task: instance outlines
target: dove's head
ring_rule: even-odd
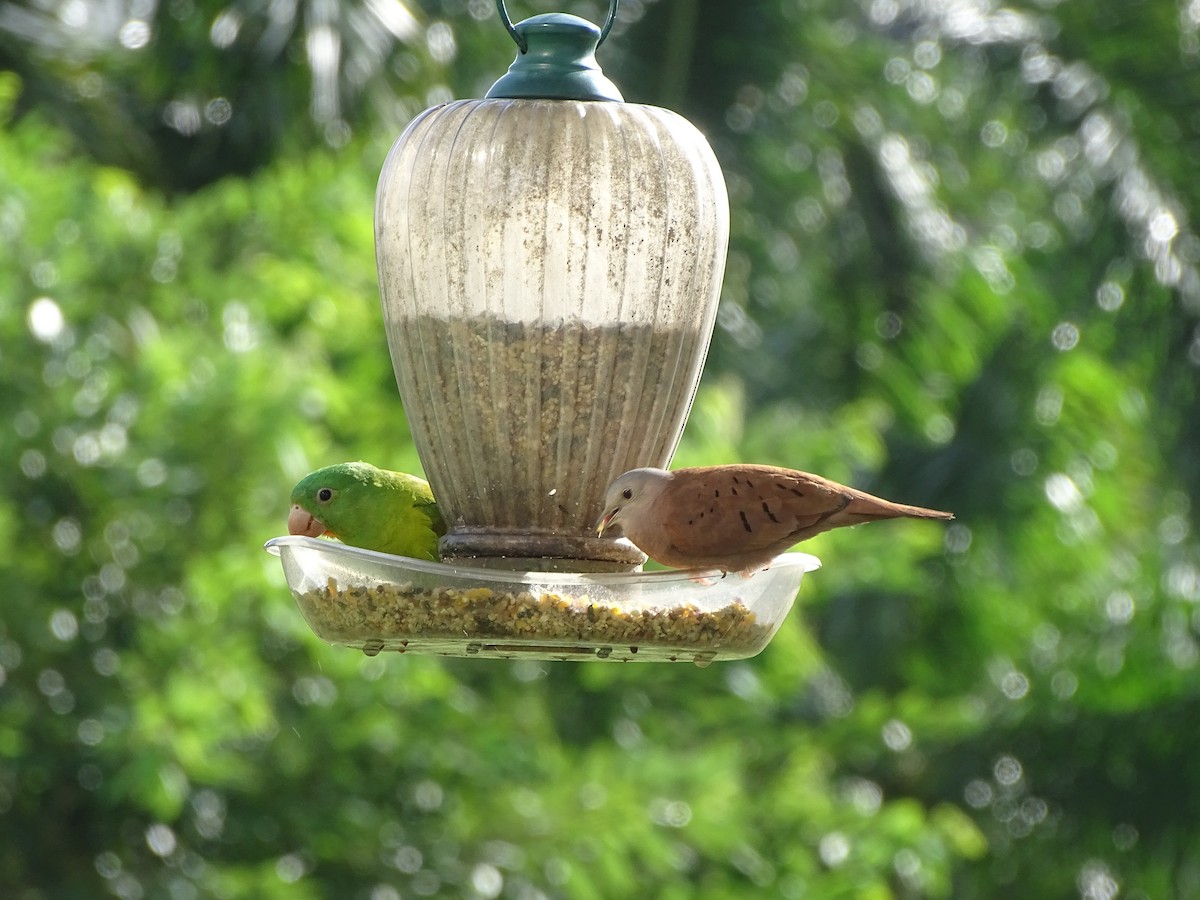
[[[377,483],[379,471],[367,463],[355,462],[328,466],[314,471],[299,481],[291,493],[291,507],[288,518],[289,533],[316,537],[325,534],[338,534],[342,529],[345,519],[352,516],[369,499],[372,485]]]
[[[606,490],[602,514],[596,525],[598,535],[602,535],[611,526],[620,525],[626,537],[639,530],[639,526],[652,520],[657,500],[671,478],[671,474],[666,470],[654,468],[638,468],[626,472],[613,481]]]

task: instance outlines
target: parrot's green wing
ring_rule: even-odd
[[[446,526],[439,507],[436,502],[431,489],[427,482],[420,478],[404,473],[388,472],[387,474],[396,478],[402,485],[401,490],[411,492],[413,505],[420,512],[428,517],[431,529],[439,536],[445,534]]]

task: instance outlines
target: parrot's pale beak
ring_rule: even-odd
[[[292,505],[287,521],[289,534],[294,535],[302,535],[312,537],[318,537],[324,534],[327,529],[323,522],[313,516],[299,505]]]
[[[596,527],[597,536],[602,536],[605,531],[609,526],[613,518],[617,513],[619,508],[616,508],[602,516],[598,521]]]

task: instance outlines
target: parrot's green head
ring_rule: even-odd
[[[336,536],[353,526],[377,492],[379,470],[368,464],[359,462],[334,465],[316,470],[299,481],[291,493],[291,508],[288,518],[289,533],[311,536],[331,535]]]

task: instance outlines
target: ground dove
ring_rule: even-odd
[[[597,533],[619,524],[622,534],[652,559],[666,566],[681,568],[705,567],[746,573],[762,568],[795,544],[830,529],[895,517],[953,519],[952,513],[894,503],[812,474],[772,466],[740,464],[667,470],[652,468],[636,468],[618,477],[607,490]]]

